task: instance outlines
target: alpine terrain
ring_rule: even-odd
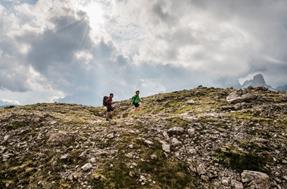
[[[110,122],[105,120],[105,109],[101,107],[92,107],[79,105],[55,103],[8,107],[0,110],[0,188],[43,188],[47,189],[64,188],[71,188],[126,189],[130,188],[143,189],[199,189],[203,188],[234,189],[260,189],[275,188],[282,189],[287,188],[287,93],[272,91],[262,87],[237,90],[230,88],[226,89],[199,87],[194,89],[156,95],[144,98],[139,111],[135,111],[128,100],[115,103],[114,119]]]

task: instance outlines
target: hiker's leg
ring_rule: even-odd
[[[138,111],[139,109],[139,104],[135,104],[135,111]]]

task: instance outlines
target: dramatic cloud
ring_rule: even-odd
[[[134,90],[139,89],[146,95],[159,92],[190,88],[201,84],[209,86],[225,87],[238,85],[238,79],[254,73],[263,73],[268,83],[275,86],[285,84],[287,79],[287,57],[285,52],[287,41],[287,29],[286,25],[287,11],[287,2],[283,0],[270,1],[266,0],[243,1],[217,0],[184,0],[180,1],[166,0],[155,0],[151,1],[141,0],[66,0],[62,1],[46,0],[21,0],[23,1],[0,0],[0,99],[22,103],[22,104],[57,100],[67,102],[89,104],[99,104],[103,95],[113,91],[118,99],[127,98],[133,94]]]

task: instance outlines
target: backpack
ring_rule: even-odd
[[[108,104],[107,105],[108,96],[104,96],[103,99],[103,106],[107,106]]]

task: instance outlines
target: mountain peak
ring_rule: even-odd
[[[242,88],[255,87],[260,87],[271,88],[271,86],[267,85],[265,81],[264,76],[261,74],[257,74],[253,76],[253,79],[245,81],[242,86]]]
[[[266,84],[265,80],[262,74],[256,74],[253,78],[253,80],[254,82],[259,84],[264,85]]]

